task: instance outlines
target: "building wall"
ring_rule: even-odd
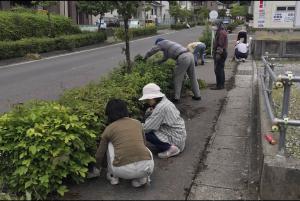
[[[295,28],[300,28],[300,2],[298,1],[296,2],[296,6],[295,21]]]
[[[254,28],[293,28],[294,26],[294,20],[296,18],[287,15],[295,13],[295,11],[281,11],[276,9],[279,7],[295,7],[296,5],[296,1],[263,1],[263,7],[261,10],[260,5],[260,1],[254,1],[253,16],[254,14],[254,25],[253,23]]]

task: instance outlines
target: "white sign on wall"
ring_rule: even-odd
[[[298,1],[296,1],[296,6],[295,17],[294,26],[296,27],[300,27],[300,2]]]
[[[279,23],[286,22],[284,23],[289,22],[293,22],[295,17],[295,15],[294,11],[290,12],[282,11],[276,11],[273,16],[273,22],[281,22]]]

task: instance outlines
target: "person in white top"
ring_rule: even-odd
[[[237,41],[237,43],[235,47],[235,56],[239,61],[241,58],[244,63],[245,59],[247,59],[248,55],[248,46],[250,45],[243,42]]]

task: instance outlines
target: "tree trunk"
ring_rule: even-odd
[[[101,30],[101,27],[100,29],[101,25],[101,22],[103,18],[103,16],[101,12],[100,15],[100,22],[98,26],[98,32],[102,31]]]
[[[125,34],[125,41],[126,47],[125,51],[127,64],[127,72],[129,73],[131,72],[131,68],[130,53],[129,38],[129,33],[128,18],[124,18],[124,22]]]
[[[51,23],[50,12],[47,10],[48,21],[49,23],[48,36],[51,37],[52,37],[52,24]]]

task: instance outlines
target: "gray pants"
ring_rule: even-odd
[[[194,58],[193,54],[189,52],[185,53],[184,53],[179,56],[176,62],[176,66],[174,72],[174,79],[175,99],[180,99],[181,91],[185,73],[187,73],[190,80],[191,81],[192,89],[193,92],[195,97],[200,97],[200,91],[199,86],[196,75],[195,71],[195,67]]]

